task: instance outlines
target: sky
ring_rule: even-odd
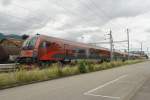
[[[130,50],[140,50],[141,41],[143,44],[143,50],[147,51],[147,48],[150,48],[150,40],[149,42],[150,34],[150,0],[0,0],[0,32],[7,34],[20,34],[18,35],[26,34],[33,35],[37,33],[61,38],[69,40],[87,43],[102,42],[109,42],[109,36],[107,35],[111,29],[114,41],[118,41],[127,40],[127,34],[126,29],[129,28],[130,40]],[[127,49],[127,43],[115,43],[115,49],[122,50]],[[109,48],[109,44],[98,44],[96,45]]]

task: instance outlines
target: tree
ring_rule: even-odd
[[[25,34],[23,36],[22,34],[22,39],[25,40],[30,36]]]

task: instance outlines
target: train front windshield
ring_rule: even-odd
[[[23,49],[31,50],[34,49],[36,42],[37,38],[35,37],[33,37],[28,39],[24,42],[23,47]]]

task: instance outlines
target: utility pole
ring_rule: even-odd
[[[109,38],[110,40],[110,60],[113,61],[113,40],[112,33],[111,29],[109,34],[107,34],[111,37]]]
[[[83,43],[84,39],[84,36],[81,36],[81,40]]]
[[[127,27],[127,35],[128,47],[128,61],[130,58],[129,54],[130,52],[130,42],[129,33],[129,29]]]
[[[110,44],[110,60],[113,61],[114,60],[114,56],[113,52],[115,51],[114,44],[117,43],[124,43],[128,44],[128,49],[127,47],[128,52],[127,50],[128,54],[128,59],[131,57],[129,56],[130,50],[130,42],[129,33],[129,29],[127,29],[127,40],[115,41],[113,41],[112,31],[110,28],[109,34],[105,34],[108,35],[109,35],[109,41],[107,42],[102,42],[88,43],[92,45],[99,44]]]
[[[141,41],[141,54],[142,56],[143,47],[143,43]]]
[[[148,57],[149,55],[149,48],[147,46],[147,50],[146,53]]]

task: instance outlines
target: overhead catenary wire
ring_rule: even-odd
[[[65,13],[69,13],[76,16],[77,15],[79,15],[78,14],[69,9],[68,9],[58,2],[56,1],[53,3],[55,3],[60,7],[64,9]],[[89,21],[86,16],[79,16],[79,17],[83,19],[81,20],[85,20],[83,21],[87,24],[85,25],[89,24]],[[19,5],[15,4],[14,5],[18,7],[29,11],[34,12],[33,10],[29,9]],[[72,17],[71,15],[70,17]],[[61,0],[59,0],[59,1],[60,1]],[[51,17],[50,16],[50,18],[51,18]]]
[[[27,21],[28,20],[22,17],[15,16],[4,12],[0,12],[0,13],[8,16],[8,17],[12,17],[16,19],[21,21],[22,22],[29,24],[31,23]],[[27,27],[29,25],[21,25]],[[37,24],[40,25],[44,25],[42,24]]]
[[[20,7],[18,8],[22,8],[26,10],[31,11],[34,13],[36,13],[34,11],[28,8],[26,8],[22,6],[15,4],[13,5]],[[58,6],[60,6],[67,11],[68,11],[74,14],[74,12],[73,12],[68,9],[67,9],[61,5]],[[97,14],[99,13],[95,13],[95,15],[99,15]],[[58,5],[58,2],[54,2],[57,3]],[[89,6],[88,9],[90,10]],[[95,4],[94,2],[93,4]],[[100,16],[96,16],[98,17]],[[60,1],[61,0],[59,0],[59,1]],[[92,0],[92,2],[93,2],[93,1]],[[105,15],[106,17],[106,14]]]
[[[64,1],[63,0],[59,0],[59,3],[58,0],[55,0],[54,3],[56,3],[59,7],[63,8],[65,12],[73,15],[74,16],[82,18],[82,20],[84,20],[86,24],[89,24],[89,18],[86,16],[79,16],[78,13],[75,12],[65,7],[61,4],[60,5],[60,1]],[[96,23],[98,23],[97,21]]]
[[[79,16],[78,13],[75,12],[65,7],[61,4],[60,5],[60,1],[64,1],[63,0],[59,0],[59,3],[58,0],[55,0],[54,3],[56,3],[59,7],[63,8],[66,13],[69,13],[75,16],[77,16],[81,18],[83,19],[81,20],[85,20],[83,21],[87,24],[85,25],[89,24],[89,20],[87,16]],[[99,23],[100,22],[96,22],[95,24]],[[103,31],[102,29],[101,31]]]
[[[56,0],[55,3],[56,3],[60,6],[67,12],[71,13],[72,14],[76,15],[76,13],[73,12],[70,9],[66,9],[66,7],[63,6],[62,4],[60,5],[60,3],[58,3]],[[14,4],[16,6],[20,8],[23,8],[24,9],[32,12],[35,13],[34,11],[28,8],[25,8],[25,7],[16,4]],[[97,17],[102,17],[102,16],[99,16],[99,13],[97,13],[94,11],[94,15],[96,15]],[[86,20],[86,23],[88,20],[86,20],[85,16],[83,17],[83,20]],[[90,10],[90,8],[87,6],[88,9]],[[105,15],[106,16],[106,14]],[[59,0],[60,1],[60,0]],[[93,1],[92,1],[93,2]],[[93,4],[94,4],[94,3]],[[98,15],[98,16],[97,15]],[[105,18],[105,17],[104,17]]]
[[[37,11],[29,8],[27,8],[25,7],[15,3],[11,3],[14,5],[19,8],[21,8],[29,12],[31,12],[35,14],[40,15],[40,13],[34,11]],[[32,15],[33,17],[34,18],[38,20],[42,20],[37,16]],[[51,19],[53,18],[50,16],[43,15],[46,17],[47,17],[46,20]],[[45,11],[45,13],[46,13],[46,12]]]
[[[96,16],[97,18],[101,18],[102,16],[99,15],[99,13],[96,12],[95,10],[93,10],[93,8],[91,9],[91,7],[87,3],[83,2],[83,0],[78,0],[82,5],[86,5],[84,7],[86,7],[87,9],[93,13],[94,16]],[[92,10],[92,11],[91,10]]]
[[[68,12],[74,15],[78,15],[76,13],[71,11],[71,10],[66,8],[65,6],[64,8],[62,4],[61,3],[62,6],[61,6],[66,12],[70,11]],[[94,11],[93,14],[100,18],[101,17],[103,17],[98,15],[100,14],[95,12],[97,11]],[[84,22],[88,23],[88,21],[86,20],[86,16],[81,17],[84,18],[82,19],[87,21]],[[23,9],[27,9],[25,7],[17,6],[23,8]],[[88,10],[92,11],[89,9],[92,9],[88,7]],[[29,11],[35,12],[33,11],[29,9]],[[105,16],[107,17],[106,14]],[[59,4],[59,6],[60,6],[60,5]]]
[[[26,24],[27,23],[24,18],[12,15],[7,13],[1,12],[0,13],[6,15],[8,17],[12,18],[13,17],[18,20],[22,22],[23,20]],[[22,25],[26,27],[28,26],[26,25]]]
[[[104,18],[108,17],[106,18],[112,19],[111,15],[110,17],[108,13],[105,12],[107,11],[104,11],[101,7],[97,7],[97,4],[92,0],[88,0],[86,1],[90,1],[93,6],[101,11],[102,14],[103,12]],[[119,23],[119,25],[117,25],[113,23],[110,21],[111,24],[117,27],[122,28],[119,26],[123,25]]]
[[[104,18],[111,19],[113,18],[105,11],[100,7],[97,7],[97,4],[92,0],[87,0],[90,1],[93,6],[99,10],[101,10],[99,11],[103,14]],[[119,26],[123,25],[119,23],[119,25],[117,25],[113,23],[110,21],[111,24],[117,27],[122,28]]]
[[[90,4],[94,6],[92,7],[95,7],[97,9],[101,10],[101,13],[103,13],[105,20],[107,16],[108,19],[112,19],[109,15],[104,12],[101,8],[98,8],[96,4],[95,5],[95,1],[94,3],[93,0],[86,0],[86,1],[87,3],[85,3],[83,1],[83,0],[78,0],[81,2],[82,1],[82,3],[83,3],[87,5],[86,6],[89,10],[90,8],[88,4],[87,4],[88,3]],[[120,27],[121,25],[120,24],[118,25],[115,24],[110,21],[111,24],[113,25],[113,23],[116,27]],[[100,12],[96,12],[96,16],[97,14],[100,18],[99,13]],[[91,1],[89,2],[87,1]],[[93,9],[93,8],[92,8],[92,9]]]
[[[101,12],[103,12],[103,14],[109,18],[112,18],[107,14],[101,9],[100,8]],[[94,6],[95,4],[95,7],[97,7],[97,3],[96,5],[94,1],[93,3],[93,0],[89,0],[91,1]],[[130,41],[128,40],[124,40],[126,41],[122,41],[125,42]],[[120,27],[120,24],[119,25]],[[118,42],[119,44],[119,41]],[[121,42],[121,41],[120,40],[120,42]],[[129,45],[129,44],[128,43],[128,45]],[[129,53],[129,50],[128,51]]]

